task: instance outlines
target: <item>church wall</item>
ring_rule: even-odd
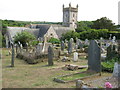
[[[45,35],[47,38],[47,40],[51,38],[51,37],[59,39],[57,34],[52,26],[51,25],[49,29]]]

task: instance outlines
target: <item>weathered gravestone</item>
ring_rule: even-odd
[[[114,65],[113,76],[114,77],[115,77],[120,79],[120,63],[119,65],[117,61]]]
[[[107,49],[107,59],[112,59],[112,58],[117,56],[116,47],[116,45],[110,45]]]
[[[12,48],[12,52],[11,63],[11,67],[14,67],[14,58],[15,56],[14,45],[15,44],[11,43]]]
[[[28,52],[28,43],[26,43],[26,52]]]
[[[16,55],[18,52],[18,46],[19,45],[15,44],[16,51]]]
[[[72,37],[68,43],[68,53],[71,54],[72,53],[73,45],[73,40]]]
[[[78,53],[76,52],[74,52],[73,62],[74,60],[75,62],[78,61]]]
[[[89,45],[89,40],[87,39],[86,38],[84,44],[87,45]]]
[[[64,51],[65,46],[64,41],[61,41],[61,50]]]
[[[36,51],[38,54],[42,53],[43,45],[44,44],[40,43],[36,46]]]
[[[88,69],[93,71],[100,72],[101,72],[101,63],[100,56],[101,58],[100,48],[95,40],[91,40],[90,43],[89,47],[88,48]]]
[[[53,66],[53,62],[54,54],[53,49],[50,45],[48,48],[48,66]]]
[[[77,39],[76,44],[79,46],[77,47],[81,49],[82,47],[83,49],[83,45],[81,40],[79,39]]]

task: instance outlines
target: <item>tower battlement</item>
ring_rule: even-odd
[[[74,29],[77,28],[77,24],[78,10],[78,5],[76,5],[76,8],[71,6],[71,2],[69,5],[69,7],[65,7],[63,3],[63,26],[74,28]]]

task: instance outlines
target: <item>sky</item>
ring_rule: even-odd
[[[79,7],[78,10],[78,21],[91,21],[96,20],[102,17],[106,17],[113,21],[113,23],[118,24],[118,3],[120,0],[0,0],[0,19],[16,20],[27,21],[40,21],[57,22],[62,22],[63,18],[62,6],[64,3],[65,7],[68,7],[69,5],[70,2],[72,6],[72,7],[76,7],[77,3]]]

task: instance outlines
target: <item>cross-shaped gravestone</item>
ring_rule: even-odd
[[[54,54],[53,49],[50,45],[48,48],[48,66],[53,66],[53,62]]]
[[[101,55],[100,51],[101,53],[100,48],[95,40],[91,40],[90,43],[89,47],[88,48],[88,69],[98,72],[101,72],[101,62],[100,57],[101,59]]]

